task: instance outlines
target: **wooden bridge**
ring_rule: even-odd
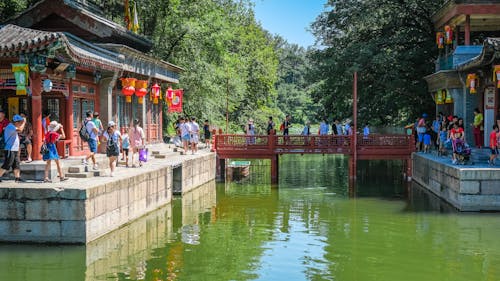
[[[350,169],[349,173],[351,179],[356,179],[356,160],[375,160],[379,159],[394,160],[403,160],[404,166],[406,176],[411,177],[411,154],[415,149],[413,136],[405,135],[389,135],[373,134],[366,137],[354,135],[350,136],[340,136],[328,135],[322,136],[314,135],[310,136],[296,135],[282,136],[284,135],[258,135],[254,136],[244,135],[216,135],[215,138],[214,148],[218,157],[222,161],[218,161],[218,170],[223,173],[225,165],[225,159],[271,159],[271,183],[278,183],[279,167],[279,156],[283,154],[340,154],[349,155]]]

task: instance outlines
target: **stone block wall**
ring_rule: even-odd
[[[413,179],[426,188],[461,211],[500,210],[500,169],[496,168],[475,168],[453,165],[439,162],[418,154],[413,154]]]
[[[215,154],[211,153],[212,154],[207,154],[197,158],[187,160],[183,162],[182,167],[182,194],[186,193],[199,186],[214,179],[216,170]]]

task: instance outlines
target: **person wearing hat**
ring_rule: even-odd
[[[109,121],[107,130],[103,134],[103,140],[106,141],[106,154],[109,159],[110,175],[112,177],[114,176],[115,164],[117,161],[120,152],[121,140],[121,136],[120,132],[116,129],[116,125],[114,121]]]
[[[250,136],[252,136],[247,138],[247,144],[254,144],[255,142],[255,137],[253,137],[255,134],[255,127],[254,122],[252,118],[249,118],[246,128],[246,135]]]
[[[129,131],[130,142],[132,149],[132,158],[131,156],[132,167],[135,167],[135,161],[134,163],[135,155],[139,153],[139,149],[143,148],[143,147],[145,143],[145,135],[143,130],[139,125],[139,119],[134,119],[133,122],[133,126]],[[142,166],[142,162],[140,160],[140,156],[139,158],[139,166]]]
[[[58,154],[56,144],[58,140],[66,138],[65,133],[63,129],[63,126],[56,121],[51,121],[47,129],[47,133],[45,135],[44,142],[47,147],[47,152],[42,155],[42,160],[46,161],[45,170],[44,182],[51,182],[51,179],[49,177],[49,172],[51,165],[52,159],[56,163],[58,175],[59,175],[60,181],[64,181],[68,179],[64,175],[60,163],[60,158]]]
[[[0,169],[0,178],[8,171],[12,168],[14,172],[15,180],[17,182],[21,182],[25,181],[20,178],[20,163],[18,155],[19,151],[20,141],[18,133],[24,129],[25,119],[18,115],[14,115],[12,122],[7,125],[3,130],[4,144],[5,142],[4,151],[4,160],[2,165]]]

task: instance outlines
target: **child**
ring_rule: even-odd
[[[424,153],[428,153],[430,152],[431,140],[431,133],[429,129],[428,128],[424,134],[423,139],[424,149]]]
[[[124,133],[121,138],[122,138],[122,156],[121,160],[123,161],[125,158],[126,166],[127,167],[129,167],[128,163],[129,163],[128,157],[129,155],[130,139],[128,133],[128,129],[125,129]]]
[[[490,166],[495,165],[495,160],[498,154],[499,154],[498,145],[498,139],[497,137],[499,132],[499,128],[497,124],[495,124],[494,126],[493,124],[493,129],[490,134],[490,144],[491,154],[488,163]]]
[[[445,155],[446,153],[446,148],[445,146],[448,139],[448,137],[447,126],[442,126],[441,131],[440,131],[438,140],[439,144],[439,150],[438,155],[441,156]]]

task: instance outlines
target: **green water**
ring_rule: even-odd
[[[420,188],[403,183],[399,177],[400,167],[398,162],[382,162],[360,163],[354,198],[350,198],[346,158],[331,156],[285,156],[281,158],[279,188],[272,188],[268,183],[268,166],[253,166],[250,179],[240,183],[216,184],[212,182],[181,198],[177,198],[172,204],[148,215],[86,246],[0,245],[0,280],[233,280],[382,280],[386,281],[395,280],[500,280],[500,214],[470,214],[458,213]]]

